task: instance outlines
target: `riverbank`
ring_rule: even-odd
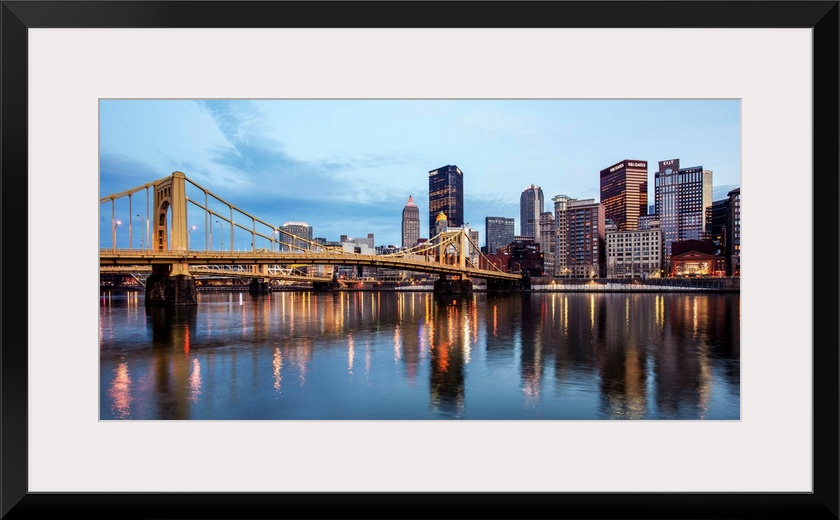
[[[514,289],[507,292],[735,292],[740,292],[740,277],[722,278],[672,278],[637,280],[617,279],[563,279],[543,277],[530,279],[530,288]],[[388,282],[358,281],[356,282],[342,282],[342,287],[337,291],[416,291],[429,292],[433,291],[433,282]],[[274,291],[311,291],[310,287],[302,285],[273,288]],[[483,283],[477,283],[473,285],[474,292],[487,292],[487,286]]]
[[[740,277],[722,278],[672,278],[637,280],[603,279],[562,279],[545,277],[531,279],[530,288],[514,289],[506,292],[709,292],[736,293],[740,292]],[[335,290],[341,292],[376,291],[433,292],[433,281],[425,282],[408,282],[342,281],[340,288]],[[198,292],[249,292],[249,285],[205,285],[197,287]],[[272,292],[308,292],[313,290],[310,284],[302,284],[270,287]],[[135,286],[102,286],[99,292],[145,291],[142,285]],[[487,292],[487,284],[477,283],[472,286],[474,292]]]

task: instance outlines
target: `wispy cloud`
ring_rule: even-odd
[[[717,109],[708,111],[709,103],[607,102],[532,100],[166,100],[111,100],[101,106],[100,194],[116,193],[166,176],[177,170],[224,200],[267,222],[308,221],[317,235],[336,241],[339,235],[376,233],[378,243],[398,243],[402,208],[410,194],[421,209],[423,231],[428,228],[428,170],[454,163],[464,171],[465,220],[481,231],[486,216],[514,217],[518,230],[519,194],[531,182],[544,188],[547,210],[551,210],[550,197],[561,193],[577,199],[599,198],[598,171],[627,157],[655,161],[676,158],[714,170],[714,200],[725,197],[740,177],[737,103],[714,104]]]

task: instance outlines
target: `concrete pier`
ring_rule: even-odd
[[[472,294],[473,290],[473,286],[472,281],[468,279],[464,280],[460,279],[447,279],[442,277],[434,282],[434,294],[461,295]]]
[[[146,280],[145,305],[181,306],[197,305],[196,293],[195,276],[181,274],[170,276],[168,272],[160,272],[156,269]]]
[[[254,278],[250,280],[249,289],[249,294],[270,294],[270,284],[263,278]]]
[[[523,276],[523,278],[519,280],[495,280],[491,279],[487,280],[487,292],[510,292],[527,290],[531,290],[531,279],[527,276]]]
[[[313,282],[312,287],[313,291],[318,292],[331,292],[336,291],[341,289],[341,284],[338,280],[335,275],[330,282]]]

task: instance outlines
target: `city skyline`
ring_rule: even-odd
[[[401,212],[410,195],[424,216],[429,212],[428,172],[443,165],[457,165],[463,172],[465,225],[480,232],[480,244],[485,244],[484,219],[489,216],[514,217],[516,229],[520,228],[519,196],[531,183],[541,186],[547,200],[558,194],[599,201],[599,171],[630,157],[656,165],[658,161],[679,158],[683,166],[700,166],[713,172],[713,200],[720,200],[729,190],[740,187],[740,101],[732,100],[321,100],[101,100],[100,105],[100,197],[163,178],[178,170],[232,204],[279,226],[288,221],[307,221],[315,236],[337,241],[340,235],[364,237],[372,232],[378,245],[401,244]],[[110,213],[100,212],[102,242],[108,244]],[[654,201],[653,180],[654,166],[648,166],[648,201]]]

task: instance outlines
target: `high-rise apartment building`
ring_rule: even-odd
[[[557,228],[557,248],[555,270],[560,277],[588,278],[604,276],[605,270],[605,213],[603,205],[591,199],[581,200],[572,199],[565,196],[558,196],[553,199],[555,203],[555,220]]]
[[[556,234],[555,229],[555,219],[553,211],[547,211],[540,214],[540,238],[539,245],[543,253],[544,265],[544,272],[546,276],[553,276],[556,274],[555,263]]]
[[[435,235],[435,223],[438,216],[441,212],[447,217],[448,227],[460,227],[464,225],[463,180],[463,173],[456,165],[448,165],[428,172],[429,176],[429,239]]]
[[[537,244],[540,240],[540,214],[544,212],[544,198],[542,188],[536,185],[532,184],[522,191],[520,198],[520,236],[532,237]]]
[[[554,229],[555,225],[553,212],[549,211],[540,213],[540,236],[538,242],[540,245],[541,249],[544,253],[553,252],[554,250]]]
[[[555,222],[554,228],[555,232],[554,243],[554,269],[557,276],[564,277],[570,277],[570,272],[568,265],[568,242],[566,238],[566,232],[565,211],[571,198],[565,195],[558,195],[553,197]]]
[[[312,243],[313,233],[312,227],[305,222],[285,222],[279,229],[283,231],[279,235],[280,251],[288,251],[297,252],[311,249],[310,241]],[[289,234],[294,235],[294,237],[289,236]]]
[[[659,169],[655,174],[655,198],[656,214],[660,222],[663,236],[663,260],[667,271],[671,255],[671,246],[675,241],[692,240],[701,240],[704,234],[706,219],[706,211],[712,204],[712,171],[704,170],[702,166],[680,168],[679,159],[659,161]]]
[[[638,218],[647,214],[648,208],[648,165],[647,161],[625,159],[625,160],[615,164],[600,171],[600,203],[604,206],[605,218],[613,220],[618,231],[634,230],[638,229]]]
[[[500,247],[508,245],[514,241],[515,232],[514,227],[515,223],[513,218],[489,216],[485,218],[486,252],[489,254],[495,254]]]
[[[418,207],[410,195],[408,200],[402,211],[402,247],[407,248],[413,247],[418,243],[420,236],[420,215]]]

